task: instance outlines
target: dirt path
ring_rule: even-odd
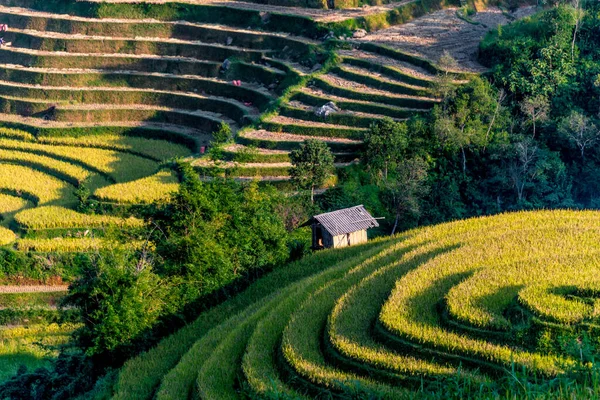
[[[26,67],[21,65],[9,64],[0,64],[0,68],[18,70],[22,70],[40,73],[63,74],[83,74],[114,75],[131,75],[148,76],[166,78],[187,79],[201,81],[206,81],[224,83],[229,83],[222,80],[214,78],[195,75],[181,74],[176,74],[157,72],[150,72],[130,70],[110,70],[98,69],[68,68],[62,69],[58,68]],[[242,87],[258,91],[269,96],[273,95],[263,85],[247,82],[242,82]],[[140,88],[121,86],[119,90],[128,88],[132,90],[156,91],[159,89],[147,88]],[[177,91],[172,93],[184,93],[191,94],[191,92]],[[230,98],[215,96],[208,96],[231,100]],[[19,82],[10,82],[14,85],[19,85]],[[115,87],[105,89],[115,90]],[[48,89],[56,86],[47,86]],[[77,88],[69,86],[69,89]],[[87,89],[94,88],[88,86]],[[193,93],[199,96],[199,94]]]
[[[336,124],[323,122],[309,121],[307,120],[292,118],[278,115],[268,119],[268,122],[272,122],[284,125],[292,125],[323,128],[335,130],[338,129],[344,129],[351,128],[362,131],[367,131],[367,128],[357,128],[344,125],[340,124]]]
[[[290,169],[293,165],[289,162],[271,163],[241,163],[230,161],[219,161],[217,164],[213,161],[208,160],[204,158],[197,158],[191,162],[192,165],[197,166],[213,166],[225,168],[233,168],[238,167],[242,169],[247,168],[284,168],[289,167]],[[352,162],[347,162],[345,163],[334,163],[334,166],[337,168],[348,166],[354,163]]]
[[[68,289],[68,285],[50,285],[52,286],[44,285],[0,285],[0,294],[15,293],[38,293],[61,292],[66,292]]]
[[[247,132],[240,133],[240,136],[248,139],[267,140],[276,142],[280,141],[301,142],[308,139],[317,139],[326,142],[337,143],[358,144],[362,143],[361,141],[343,138],[331,137],[325,137],[302,135],[291,134],[280,132],[272,132],[264,130],[247,131]]]
[[[319,22],[335,22],[344,20],[389,11],[402,5],[413,2],[409,1],[397,2],[385,5],[377,6],[368,6],[356,8],[328,10],[294,7],[288,7],[262,4],[239,1],[215,0],[146,0],[143,2],[158,4],[174,2],[191,4],[229,7],[238,9],[257,10],[263,12],[279,13],[309,17]],[[86,0],[91,2],[114,3],[134,3],[138,1],[134,0]]]
[[[327,82],[332,85],[339,87],[353,90],[357,92],[375,94],[392,98],[422,100],[434,102],[438,102],[440,100],[430,97],[404,95],[373,88],[364,84],[346,79],[339,76],[334,73],[328,73],[328,74],[319,76],[319,78]]]
[[[0,113],[0,121],[7,122],[15,122],[42,128],[55,128],[96,127],[100,126],[105,127],[123,127],[132,128],[136,127],[157,130],[167,131],[189,135],[199,139],[200,141],[208,143],[212,139],[212,135],[206,133],[195,129],[170,124],[134,121],[109,121],[102,123],[77,123],[69,122],[47,121],[36,118],[26,117],[13,114],[6,114]]]
[[[170,56],[151,54],[140,54],[118,53],[81,53],[62,51],[50,51],[25,48],[8,46],[3,48],[4,51],[9,51],[17,53],[22,53],[35,56],[50,57],[89,57],[106,58],[145,59],[182,62],[205,64],[219,64],[215,61],[211,61],[188,57],[176,56]]]
[[[275,37],[284,37],[306,43],[313,44],[319,43],[317,41],[303,37],[292,35],[288,33],[272,32],[267,32],[245,29],[226,25],[216,24],[195,23],[186,21],[165,21],[154,19],[136,19],[102,18],[91,18],[68,15],[69,14],[58,14],[39,11],[18,7],[8,7],[0,5],[0,13],[39,18],[68,21],[74,21],[88,23],[125,24],[149,24],[182,25],[223,31]],[[231,4],[239,4],[232,0]],[[160,38],[161,41],[168,38]]]
[[[144,37],[142,36],[131,37],[121,36],[105,36],[64,33],[51,31],[40,31],[36,30],[11,28],[10,32],[34,36],[38,38],[46,38],[70,40],[83,40],[87,41],[91,40],[106,41],[149,42],[162,43],[170,43],[184,45],[198,45],[224,49],[242,51],[250,53],[267,53],[272,50],[250,49],[233,45],[228,45],[210,42],[203,42],[199,40],[187,40],[175,38]],[[135,54],[133,53],[121,53],[124,54]]]
[[[259,154],[272,155],[276,155],[287,154],[290,152],[283,150],[268,149],[258,148],[252,148],[252,152],[256,152]],[[235,153],[249,149],[249,147],[239,144],[236,143],[225,146],[223,149],[229,152],[235,152]]]
[[[481,72],[487,70],[477,60],[477,51],[479,43],[490,29],[511,22],[498,8],[492,7],[476,14],[472,18],[478,25],[471,24],[457,17],[455,8],[441,10],[416,19],[411,22],[372,33],[360,40],[374,42],[404,51],[437,62],[445,49],[458,61],[458,69],[469,72]],[[519,18],[535,13],[535,7],[525,7],[516,11],[512,16]]]
[[[336,111],[335,115],[347,115],[366,118],[379,119],[385,118],[384,115],[362,112],[345,110],[341,110],[337,112]],[[311,112],[313,112],[315,107],[305,104],[299,101],[290,101],[288,104],[289,106]],[[396,120],[407,120],[405,119],[401,119],[393,118]]]
[[[407,74],[421,79],[430,80],[434,79],[436,76],[423,68],[414,65],[407,62],[400,61],[392,58],[377,54],[355,49],[352,50],[340,50],[336,53],[344,57],[350,57],[360,59],[374,63],[395,68]]]

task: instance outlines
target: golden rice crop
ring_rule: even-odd
[[[118,182],[125,182],[141,178],[155,173],[158,166],[157,162],[151,160],[127,153],[113,150],[90,148],[83,147],[79,148],[63,145],[53,145],[0,138],[0,148],[11,150],[19,150],[23,152],[31,152],[52,157],[59,158],[65,161],[81,165],[93,171],[97,171],[105,174],[111,177]]]
[[[29,370],[34,370],[39,367],[46,365],[49,359],[56,357],[58,354],[58,346],[65,344],[70,340],[70,334],[78,326],[73,324],[65,324],[63,325],[52,324],[48,325],[36,325],[25,327],[13,327],[0,329],[0,357],[2,357],[2,363],[0,363],[0,380],[4,380],[17,372],[18,368],[22,365],[27,366]]]
[[[585,321],[597,322],[600,315],[600,300],[596,297],[600,286],[599,276],[588,274],[593,270],[590,266],[598,263],[597,259],[591,260],[587,259],[584,265],[579,266],[584,271],[583,275],[578,273],[566,274],[554,274],[553,279],[549,279],[545,276],[538,281],[520,290],[518,296],[519,302],[538,316],[544,319],[563,324],[577,324]],[[593,297],[587,297],[586,293],[594,293]]]
[[[0,162],[10,163],[14,163],[27,166],[34,169],[37,169],[52,175],[59,175],[62,179],[63,177],[71,183],[76,185],[88,179],[92,174],[89,170],[54,158],[32,153],[23,152],[16,150],[6,150],[0,148]]]
[[[151,176],[126,183],[122,183],[116,184],[99,189],[94,192],[94,195],[101,200],[119,203],[151,203],[155,201],[168,199],[170,195],[178,190],[179,184],[178,176],[172,171],[163,170]]]
[[[0,193],[0,215],[11,213],[22,209],[28,206],[29,202],[21,197]]]
[[[40,136],[37,140],[41,143],[57,145],[65,145],[81,147],[93,147],[126,152],[130,151],[144,155],[158,161],[162,161],[174,158],[186,157],[191,155],[191,151],[185,146],[174,143],[164,140],[150,139],[139,137],[135,137],[116,135],[104,134],[102,135],[89,135],[76,137],[62,136],[64,137],[48,136]]]
[[[0,128],[0,137],[16,139],[27,141],[34,141],[36,140],[35,136],[27,132],[19,130],[8,128]]]
[[[101,238],[87,238],[55,237],[57,238],[44,239],[40,238],[30,239],[27,238],[18,240],[16,244],[17,250],[24,251],[47,252],[85,252],[94,251],[106,248],[113,248],[120,245],[117,241],[105,240]],[[139,248],[144,242],[134,241],[128,243],[128,247]]]
[[[47,229],[75,228],[88,229],[108,227],[112,225],[122,227],[134,228],[143,226],[144,222],[141,220],[133,217],[125,218],[107,215],[83,214],[67,208],[56,206],[46,206],[25,210],[15,215],[15,220],[24,228],[36,230]]]
[[[426,230],[421,234],[430,233],[428,238],[437,247],[445,247],[449,250],[429,260],[400,278],[380,314],[380,323],[390,334],[440,350],[477,358],[507,366],[516,363],[549,375],[561,373],[572,362],[557,355],[542,354],[456,333],[440,326],[436,307],[446,296],[451,314],[462,320],[484,327],[507,329],[510,324],[502,315],[502,311],[516,298],[521,288],[544,277],[552,268],[559,268],[563,272],[577,272],[572,261],[580,256],[587,260],[597,254],[600,234],[600,214],[591,212],[579,213],[557,211],[551,212],[509,214],[494,218],[467,221]],[[590,263],[580,273],[598,273],[597,265]],[[490,226],[497,221],[502,221],[503,225],[496,227]],[[423,246],[420,251],[426,251],[427,246]]]
[[[23,166],[8,164],[0,164],[0,189],[6,190],[34,198],[39,204],[43,204],[51,202],[63,203],[74,203],[75,199],[73,192],[74,188],[67,183],[45,173]]]
[[[14,232],[9,229],[0,226],[0,246],[6,245],[11,243],[15,241],[16,240],[16,236]]]
[[[191,150],[187,147],[183,145],[164,140],[132,136],[128,136],[112,134],[94,134],[78,136],[46,136],[42,135],[37,137],[25,131],[18,130],[7,128],[0,128],[0,138],[17,139],[22,141],[37,142],[42,144],[63,145],[78,147],[88,147],[129,152],[140,154],[158,161],[162,161],[174,158],[186,157],[191,155]]]

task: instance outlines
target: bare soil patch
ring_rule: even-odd
[[[36,293],[59,292],[66,292],[68,289],[68,285],[0,285],[0,293]]]
[[[510,19],[501,12],[500,8],[492,7],[478,13],[470,18],[479,24],[473,24],[460,19],[456,14],[457,8],[445,9],[417,18],[411,22],[385,29],[370,34],[359,40],[374,42],[437,62],[442,54],[446,50],[457,60],[460,70],[468,72],[482,72],[486,70],[477,60],[477,52],[479,43],[490,29],[509,23]],[[530,6],[521,8],[512,14],[516,19],[535,13],[535,7]]]

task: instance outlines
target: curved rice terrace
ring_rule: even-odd
[[[411,231],[392,239],[379,240],[354,248],[321,252],[259,280],[246,291],[201,316],[198,320],[160,343],[157,347],[127,362],[118,375],[114,399],[251,398],[346,398],[350,393],[355,398],[426,398],[442,388],[443,398],[490,397],[503,396],[499,383],[515,378],[522,387],[513,388],[511,396],[536,395],[535,388],[525,389],[529,377],[549,394],[560,395],[560,378],[570,371],[592,368],[585,353],[553,351],[574,332],[595,332],[598,327],[598,248],[600,214],[596,212],[545,211],[515,213],[460,221]]]
[[[0,135],[0,161],[5,175],[0,182],[2,197],[2,243],[21,249],[77,249],[77,238],[84,250],[99,240],[83,237],[89,229],[98,229],[116,221],[115,217],[77,215],[75,190],[84,186],[98,203],[115,205],[145,203],[163,199],[177,188],[177,176],[160,163],[187,156],[201,175],[224,175],[242,180],[256,178],[275,183],[289,179],[289,153],[308,137],[324,140],[333,152],[337,169],[357,161],[362,137],[372,123],[388,116],[399,121],[429,110],[437,101],[430,88],[440,70],[433,62],[364,41],[328,41],[328,51],[321,45],[324,34],[360,24],[373,31],[368,18],[389,18],[390,12],[405,11],[407,16],[389,23],[400,23],[426,11],[421,3],[401,3],[347,10],[309,10],[320,5],[280,4],[269,6],[249,3],[155,2],[148,9],[129,2],[83,2],[49,5],[42,1],[0,2],[0,21],[10,27],[3,37],[7,43],[0,47],[0,107],[3,129]],[[216,155],[203,155],[220,123],[229,124],[235,140]],[[336,112],[320,117],[314,110],[331,101],[337,105]],[[131,218],[121,223],[134,227],[141,222]],[[56,237],[55,245],[38,242]]]
[[[443,5],[414,1],[357,8],[358,3],[277,1],[270,5],[224,1],[150,1],[151,6],[127,1],[50,2],[35,0],[0,0],[0,23],[9,24],[0,53],[0,245],[28,254],[77,254],[117,245],[102,235],[110,226],[133,232],[145,222],[118,209],[165,200],[179,187],[179,177],[171,168],[171,160],[188,159],[201,175],[224,175],[242,180],[256,178],[275,183],[289,179],[289,153],[309,137],[325,141],[334,154],[337,169],[357,161],[364,135],[372,123],[387,117],[400,121],[429,111],[438,101],[431,88],[441,70],[434,56],[405,53],[372,36],[351,39],[345,36],[360,27],[370,32],[408,21]],[[408,233],[402,237],[351,249],[321,253],[261,279],[241,295],[223,303],[143,355],[128,362],[118,375],[114,398],[133,399],[271,397],[288,398],[341,397],[347,391],[375,397],[400,398],[428,390],[434,381],[460,379],[462,387],[493,391],[492,381],[513,364],[545,377],[555,377],[582,360],[543,353],[536,334],[595,327],[597,282],[580,272],[584,262],[593,278],[596,214],[564,213],[518,214],[456,223]],[[57,277],[24,282],[2,277],[0,289],[0,381],[14,374],[22,363],[32,369],[46,364],[69,339],[78,322],[58,317],[57,307],[67,288]],[[233,138],[217,156],[203,154],[223,121],[232,128]],[[86,191],[104,212],[95,214],[78,211],[79,196]],[[331,101],[339,108],[323,118],[314,110]],[[525,219],[541,227],[522,240]],[[570,252],[554,253],[563,234],[567,236]],[[449,71],[459,85],[469,71]],[[443,275],[431,278],[432,263],[439,263]],[[478,255],[455,265],[467,251]],[[487,342],[483,333],[492,332],[499,339]],[[343,40],[323,40],[331,31]],[[578,233],[569,224],[587,228]],[[414,290],[407,294],[406,279]]]

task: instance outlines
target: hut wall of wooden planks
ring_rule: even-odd
[[[345,247],[367,242],[368,240],[367,229],[380,226],[376,220],[366,210],[363,205],[353,207],[339,210],[314,216],[314,217],[304,225],[310,224],[312,228],[312,249],[333,248]]]

